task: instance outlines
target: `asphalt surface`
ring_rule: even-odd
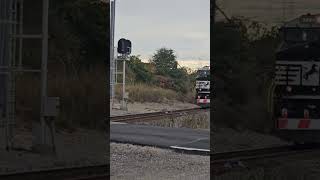
[[[110,123],[110,141],[113,142],[134,144],[139,145],[154,146],[156,147],[173,149],[187,151],[210,152],[210,130],[200,130],[184,128],[168,128],[152,126],[142,125],[125,124],[117,123]]]

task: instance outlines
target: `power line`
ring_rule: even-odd
[[[233,22],[231,20],[224,11],[215,3],[214,4],[215,9],[219,11],[224,17],[225,19],[231,23]],[[215,11],[214,12],[215,14]]]

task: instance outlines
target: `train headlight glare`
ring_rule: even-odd
[[[304,111],[304,118],[309,118],[309,111],[310,110],[306,109]]]
[[[285,108],[283,108],[282,111],[282,117],[287,117],[288,115],[287,109]]]
[[[292,91],[292,87],[291,86],[287,86],[287,88],[286,88],[288,92],[291,92]]]
[[[320,24],[320,16],[317,16],[316,20],[318,24],[319,22]]]

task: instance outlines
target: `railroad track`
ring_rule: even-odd
[[[311,152],[320,149],[320,145],[319,144],[315,144],[311,145],[312,144],[308,145],[291,145],[281,146],[266,148],[252,149],[236,151],[217,153],[215,153],[211,154],[211,167],[215,167],[213,169],[213,173],[215,174],[219,174],[226,171],[227,170],[233,168],[242,168],[246,167],[245,162],[262,159],[280,157],[284,157],[288,156],[302,153],[307,152]]]
[[[110,120],[114,122],[127,122],[140,121],[155,120],[160,118],[169,117],[174,117],[183,116],[189,114],[195,114],[201,112],[199,111],[204,111],[211,110],[208,108],[194,108],[190,109],[186,109],[170,111],[160,112],[147,113],[139,114],[124,115],[120,116],[116,116],[110,117]]]
[[[5,174],[1,174],[0,177],[1,180],[22,180],[20,179],[27,180],[103,180],[108,179],[109,175],[108,165],[98,165],[96,166],[77,167],[67,168],[54,169],[44,170],[34,171]]]

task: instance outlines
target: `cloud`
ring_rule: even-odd
[[[179,65],[181,66],[185,66],[190,68],[195,69],[205,66],[210,65],[210,60],[202,60],[190,59],[188,60],[178,60]]]
[[[160,1],[150,0],[117,0],[116,25],[116,41],[123,37],[131,40],[133,46],[132,53],[146,57],[150,57],[158,49],[162,47],[170,48],[175,50],[181,59],[186,59],[189,57],[209,57],[210,51],[210,0],[199,0],[195,1],[187,0],[164,0]]]

